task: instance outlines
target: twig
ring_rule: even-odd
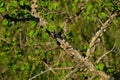
[[[60,44],[58,45],[68,54],[72,56],[76,59],[77,63],[80,64],[84,65],[87,69],[88,70],[94,74],[97,74],[103,78],[103,79],[108,80],[109,78],[108,74],[107,76],[103,71],[96,70],[94,65],[91,63],[93,62],[91,62],[86,58],[85,58],[82,56],[80,54],[77,50],[73,49],[74,48],[70,45],[69,44],[69,43],[64,40],[66,39],[61,38],[61,36],[54,34],[56,33],[51,32],[48,30],[45,31],[53,38],[57,40],[56,41]],[[101,34],[103,31],[107,26],[111,19],[115,17],[117,14],[116,12],[112,17],[111,15],[111,18],[106,21],[100,31],[97,32],[95,38],[94,36],[92,42],[93,44],[95,40],[96,42],[96,40],[100,33]],[[33,9],[36,9],[37,6],[36,3],[37,0],[33,1],[35,0],[32,0],[33,4],[31,7],[32,9],[32,11],[31,15],[35,16],[38,20],[39,18],[39,22],[40,22],[41,18],[40,20],[40,15],[38,14],[36,10]],[[46,71],[45,72],[52,70],[50,69],[52,68],[50,68]],[[37,75],[39,76],[41,74],[43,74],[41,73],[39,74]],[[41,25],[41,23],[39,23],[37,24]],[[91,47],[91,44],[90,45]]]
[[[111,16],[111,14],[107,7],[104,9],[108,12],[108,16]],[[114,23],[116,27],[119,27],[119,25],[117,25],[115,21],[112,22]]]
[[[50,68],[53,73],[55,74],[56,72],[52,69],[53,68],[48,66],[48,63],[47,65],[43,60],[43,64],[44,63],[46,67],[48,67],[48,70]]]
[[[65,42],[65,40],[62,40],[58,38],[55,39],[60,43],[60,47],[65,50],[65,52],[69,54],[78,60],[78,62],[77,60],[78,64],[81,64],[85,66],[88,70],[94,74],[98,74],[100,76],[104,79],[108,80],[109,78],[108,74],[107,76],[103,71],[96,70],[94,65],[86,58],[82,57],[78,51],[73,49],[74,48],[70,45],[69,44],[68,42]]]
[[[111,50],[105,53],[100,57],[98,59],[96,62],[97,63],[99,63],[101,59],[102,59],[107,55],[114,50],[115,46],[115,42],[114,45]]]
[[[63,70],[63,69],[67,70],[68,69],[72,69],[74,67],[64,67],[62,68],[52,68],[55,70]]]
[[[91,54],[91,52],[95,45],[98,38],[101,37],[104,32],[104,31],[113,20],[117,15],[117,10],[115,13],[111,15],[109,19],[107,20],[106,21],[103,25],[102,23],[102,28],[101,26],[100,30],[98,30],[94,36],[93,36],[89,45],[89,49],[88,47],[86,54],[86,58],[90,58],[89,57]]]
[[[37,22],[39,23],[37,24],[41,27],[43,27],[46,23],[46,21],[44,20],[42,20],[42,18],[39,13],[38,13],[36,9],[38,6],[36,3],[37,3],[37,0],[31,0],[32,5],[31,6],[31,15],[35,17]]]
[[[21,29],[20,28],[19,36],[19,40],[20,48],[22,49],[23,48],[23,44],[22,37]]]
[[[47,73],[45,72],[51,71],[51,68],[47,69],[49,70],[41,71],[42,72],[28,79],[29,80],[30,80],[34,79],[42,74]]]
[[[49,71],[51,71],[51,69],[55,70],[59,70],[68,69],[72,69],[74,67],[65,67],[63,68],[50,68],[44,71],[42,71],[38,74],[28,79],[28,80],[32,80],[41,75]]]
[[[78,64],[75,69],[70,72],[70,73],[65,76],[63,80],[65,80],[78,70],[78,69],[80,65]]]

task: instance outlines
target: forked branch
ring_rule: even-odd
[[[99,38],[100,37],[101,37],[106,30],[107,27],[109,27],[109,25],[114,19],[117,15],[117,11],[111,15],[108,20],[105,20],[107,21],[103,24],[102,25],[102,26],[91,39],[91,41],[89,45],[89,49],[88,47],[86,54],[86,58],[89,58],[91,54],[91,53],[95,52],[93,50],[95,46],[96,42]]]
[[[69,43],[65,41],[66,40],[60,37],[62,36],[58,36],[58,35],[54,33],[49,31],[50,30],[46,30],[47,33],[51,36],[52,36],[53,39],[57,39],[56,40],[59,44],[59,45],[66,53],[70,55],[75,59],[78,64],[80,64],[84,65],[86,69],[96,75],[96,74],[100,76],[102,76],[100,77],[104,80],[109,80],[110,77],[102,71],[96,70],[95,66],[91,63],[93,62],[88,61],[90,60],[86,58],[81,55],[80,54],[79,52],[72,47]],[[116,11],[102,26],[100,30],[95,34],[95,37],[94,35],[89,46],[89,48],[87,52],[87,57],[89,57],[89,56],[91,52],[90,52],[92,47],[94,46],[94,43],[103,32],[105,28],[106,29],[107,28],[109,24],[117,14]],[[31,3],[32,1],[33,5],[31,5],[32,11],[31,10],[32,14],[31,12],[32,16],[33,16],[39,19],[39,20],[38,24],[41,25],[40,21],[41,22],[40,18],[41,20],[41,17],[37,11],[35,10],[37,6],[36,1],[38,0],[32,0]]]

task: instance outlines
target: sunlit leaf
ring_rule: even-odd
[[[0,13],[4,12],[5,10],[5,8],[1,7],[0,8]]]
[[[31,30],[29,33],[29,37],[32,37],[34,33],[34,30]]]
[[[49,36],[48,35],[47,33],[43,33],[42,38],[43,40],[47,40]]]
[[[86,9],[88,12],[92,10],[93,5],[91,4],[87,4],[87,8]]]
[[[25,66],[22,64],[20,67],[21,70],[25,70]]]
[[[11,6],[17,8],[18,6],[18,2],[16,1],[11,1]]]
[[[58,4],[56,3],[50,3],[49,8],[48,6],[49,10],[56,10]]]
[[[100,63],[95,66],[97,68],[95,69],[102,70],[103,70],[105,66],[103,63]]]
[[[20,0],[20,5],[23,6],[24,5],[24,1],[22,0]]]
[[[5,3],[4,2],[0,2],[0,7],[3,7]]]
[[[103,19],[107,17],[106,13],[105,12],[101,12],[99,15],[100,18]]]
[[[30,24],[28,24],[32,27],[30,28],[33,28],[37,25],[35,21],[30,21]]]
[[[99,64],[99,69],[102,70],[104,69],[104,64],[102,63]]]
[[[6,19],[4,19],[2,23],[5,25],[8,25],[9,21]]]

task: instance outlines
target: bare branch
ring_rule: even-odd
[[[49,64],[46,64],[43,60],[43,64],[44,63],[46,67],[48,67],[49,70],[49,67],[54,74],[56,73],[52,68],[47,65]]]
[[[68,42],[64,42],[66,41],[63,39],[58,38],[60,37],[56,37],[56,40],[60,43],[60,47],[67,53],[72,56],[76,59],[77,59],[78,64],[80,64],[84,65],[87,69],[88,70],[94,74],[98,74],[100,76],[104,79],[108,80],[109,78],[108,74],[107,76],[103,71],[96,70],[94,65],[86,58],[85,58],[82,56],[80,54],[76,49],[75,51],[71,45],[70,46]]]
[[[71,75],[77,71],[80,65],[78,64],[75,69],[70,72],[70,73],[65,76],[63,80],[65,80],[71,76]]]
[[[113,20],[117,15],[117,12],[115,12],[115,13],[111,15],[109,19],[107,20],[106,21],[103,25],[102,23],[102,28],[101,26],[100,30],[98,30],[94,36],[93,36],[89,45],[89,47],[86,53],[86,58],[90,58],[89,57],[91,54],[91,52],[95,45],[97,40],[100,38],[98,37],[101,37],[105,30]]]
[[[63,67],[61,68],[52,68],[55,70],[61,70],[65,69],[65,70],[74,68],[72,67]]]
[[[107,55],[113,51],[115,47],[115,42],[114,45],[111,50],[105,53],[100,57],[98,59],[96,62],[97,63],[99,63],[101,59],[102,59]]]
[[[48,30],[46,30],[49,35],[53,38],[57,40],[56,41],[60,44],[59,45],[65,52],[73,57],[74,57],[75,61],[79,64],[80,64],[84,65],[86,69],[94,74],[96,74],[100,76],[102,76],[100,77],[106,80],[110,79],[109,78],[108,74],[107,76],[103,71],[96,70],[95,66],[91,63],[93,62],[91,62],[86,58],[84,58],[84,57],[80,55],[81,54],[70,45],[69,44],[69,43],[64,40],[66,39],[60,38],[62,37],[58,35],[53,32],[51,32]],[[106,29],[111,21],[117,14],[116,12],[103,24],[103,28],[102,26],[101,28],[95,35],[92,39],[90,45],[90,47],[87,52],[88,56],[89,56],[91,48],[93,47],[95,43],[94,43],[98,38],[99,36],[100,38],[100,34],[103,33],[104,29]],[[32,0],[33,4],[31,6],[32,10],[31,11],[32,13],[30,14],[39,19],[38,23],[39,23],[40,26],[42,23],[40,23],[41,17],[37,11],[35,10],[37,6],[36,3],[37,0],[33,1],[35,0]],[[43,72],[42,72],[39,74],[33,77],[32,78],[32,79],[46,72],[51,71],[51,68],[49,68],[49,69]]]
[[[111,16],[111,14],[107,7],[104,9],[108,12],[108,16]],[[115,21],[112,22],[114,23],[116,27],[119,27],[118,23],[117,25]]]
[[[28,79],[28,80],[32,80],[41,75],[49,71],[51,71],[51,68],[47,69],[49,70],[42,71],[38,74]]]
[[[37,3],[37,0],[31,0],[32,5],[31,6],[31,15],[35,17],[37,22],[39,23],[37,24],[41,27],[42,26],[43,27],[46,23],[46,21],[41,19],[43,18],[40,16],[40,12],[39,14],[36,9],[38,6],[36,3]]]
[[[38,74],[28,79],[28,80],[32,80],[41,75],[52,70],[59,70],[68,69],[72,69],[74,67],[65,67],[61,68],[50,68],[44,71],[42,71]]]

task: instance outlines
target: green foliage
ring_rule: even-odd
[[[61,32],[63,37],[77,50],[82,52],[83,56],[89,47],[89,43],[91,39],[91,38],[99,29],[101,25],[98,19],[100,19],[103,23],[111,16],[108,14],[111,14],[118,10],[119,12],[120,8],[120,7],[118,3],[118,0],[104,0],[106,1],[96,0],[98,1],[92,0],[87,1],[85,0],[56,0],[58,1],[52,0],[38,0],[37,2],[38,6],[37,10],[43,18],[44,19],[48,22],[42,29],[38,27],[36,21],[34,21],[33,17],[30,13],[31,9],[31,4],[29,0],[1,0],[0,3],[0,70],[0,80],[6,79],[15,80],[26,80],[38,74],[42,71],[44,71],[48,69],[48,67],[56,68],[67,67],[71,67],[75,66],[76,63],[62,50],[57,46],[56,45],[56,41],[49,36],[46,32],[46,29],[50,30],[49,31],[58,33]],[[101,45],[98,45],[98,48],[96,48],[94,53],[90,55],[92,55],[91,60],[93,60],[93,62],[107,51],[111,50],[115,43],[115,48],[111,53],[107,55],[102,59],[100,63],[96,64],[95,65],[96,69],[106,72],[109,74],[114,76],[116,74],[120,67],[120,58],[119,60],[120,55],[119,53],[120,47],[120,33],[119,24],[120,18],[118,15],[115,20],[111,23],[109,27],[103,35],[101,39]],[[56,80],[63,79],[72,69],[62,69],[58,70],[54,70],[55,74],[51,71],[49,71],[35,78],[35,80]],[[78,71],[68,78],[68,80],[72,80],[73,79],[77,80],[81,79],[84,80],[85,78],[84,74],[85,75],[84,71],[80,72]],[[7,14],[13,20],[9,19],[1,16],[3,16]],[[62,23],[66,22],[66,30],[65,35],[64,33],[64,29],[65,25]],[[99,77],[95,77],[94,80],[98,80]],[[91,76],[93,74],[89,73],[91,74],[87,76]],[[77,76],[77,78],[74,77]]]
[[[5,4],[2,0],[0,3],[0,13],[3,13],[5,10],[4,6]]]
[[[102,63],[97,64],[95,65],[96,69],[101,70],[103,70],[105,67],[106,66]]]
[[[50,3],[49,2],[48,9],[51,10],[56,10],[58,4],[54,2]]]
[[[96,77],[92,80],[100,80],[98,79],[100,78]]]
[[[107,72],[110,73],[114,73],[115,69],[108,69]]]
[[[106,13],[102,12],[98,15],[100,19],[103,19],[107,17]]]
[[[9,22],[7,19],[4,19],[2,23],[4,23],[2,24],[7,26]]]
[[[93,7],[93,5],[89,3],[86,5],[86,10],[87,12],[91,12]]]

